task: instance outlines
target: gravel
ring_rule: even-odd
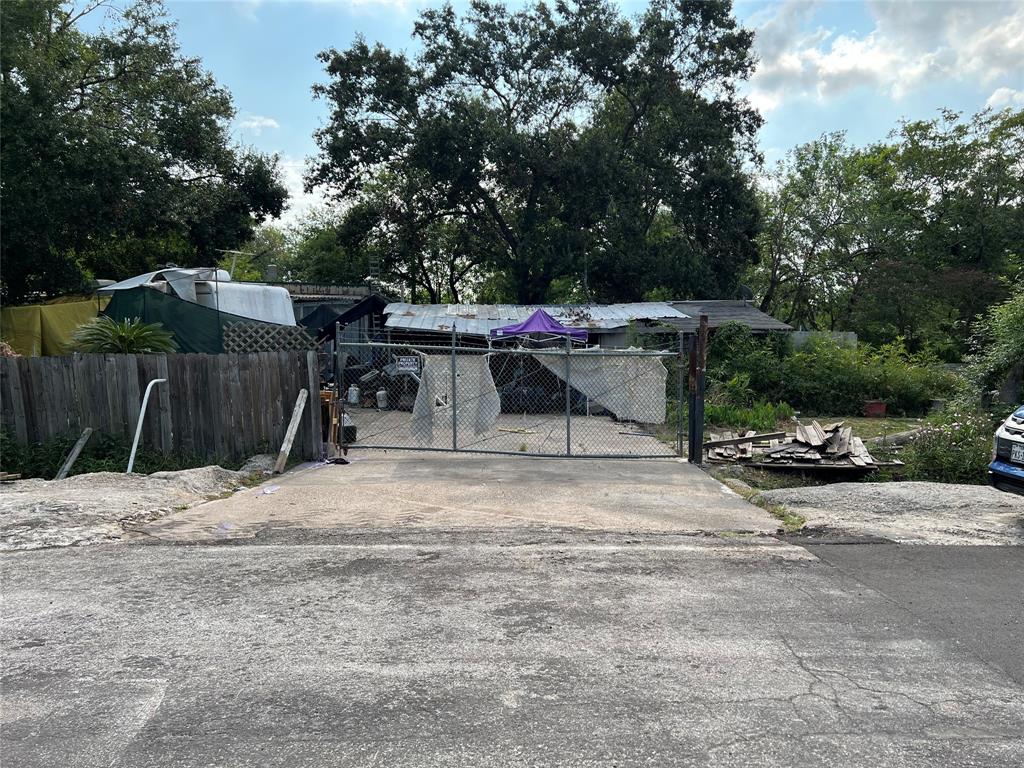
[[[161,517],[175,510],[181,510],[239,488],[249,473],[231,471],[215,465],[181,471],[154,473],[150,475],[106,472],[84,474],[57,481],[30,479],[0,486],[0,550],[31,549],[74,545],[121,539],[129,526]]]
[[[868,536],[878,536],[902,543],[957,544],[1024,544],[1024,497],[1002,492],[987,486],[914,482],[848,483],[772,490],[763,492],[757,498],[757,502],[783,506],[805,517],[807,529],[824,529]]]

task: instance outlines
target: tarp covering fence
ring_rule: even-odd
[[[77,301],[64,301],[48,304],[8,307],[0,309],[0,331],[3,339],[19,354],[25,356],[45,356],[65,354],[73,331],[81,325],[87,323],[96,317],[101,306],[95,298]]]
[[[621,350],[616,354],[608,354],[600,350],[576,350],[568,357],[556,355],[534,355],[538,362],[562,380],[566,378],[566,360],[569,360],[569,383],[572,388],[598,403],[620,420],[662,425],[666,419],[666,384],[668,372],[660,358],[655,357],[623,355]]]
[[[493,428],[502,409],[486,355],[455,355],[456,378],[453,389],[451,356],[424,355],[422,372],[412,414],[412,435],[420,445],[432,445],[435,429],[451,434],[453,427],[453,403],[455,407],[456,429],[463,435],[482,435]]]

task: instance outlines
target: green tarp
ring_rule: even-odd
[[[173,333],[180,352],[219,354],[223,352],[223,333],[225,324],[235,322],[255,322],[250,319],[219,311],[147,287],[140,287],[115,291],[104,314],[118,321],[140,317],[145,323],[161,323],[164,328]]]
[[[25,356],[58,355],[66,353],[71,334],[77,327],[92,320],[99,312],[97,299],[62,301],[51,304],[5,307],[0,312],[0,334],[18,354]]]

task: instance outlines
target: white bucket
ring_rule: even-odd
[[[386,390],[382,388],[376,392],[376,397],[377,405],[378,409],[382,410],[386,410],[388,406],[388,394]]]
[[[358,387],[354,384],[349,387],[347,395],[347,402],[351,405],[358,405],[360,400],[360,391]]]

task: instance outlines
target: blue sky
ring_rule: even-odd
[[[742,24],[756,31],[760,65],[745,92],[766,118],[759,142],[767,160],[776,160],[790,148],[832,130],[846,130],[852,143],[862,144],[884,138],[900,119],[932,117],[941,106],[973,113],[986,105],[1024,107],[1024,2],[951,2],[903,0],[899,2],[799,2],[736,2],[735,12]],[[312,134],[326,116],[326,105],[311,98],[310,85],[325,78],[315,54],[329,47],[344,48],[359,35],[394,48],[412,50],[411,32],[418,8],[432,4],[410,0],[166,0],[169,13],[178,23],[178,35],[184,54],[200,57],[209,71],[232,92],[238,114],[233,128],[238,141],[281,155],[293,203],[283,220],[291,222],[319,200],[300,191],[304,159],[316,152]],[[644,3],[621,2],[627,13],[639,12]]]

